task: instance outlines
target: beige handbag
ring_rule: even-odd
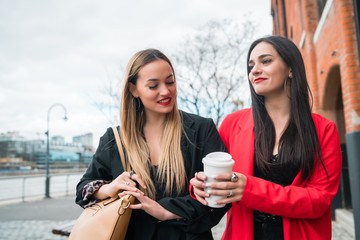
[[[121,240],[125,239],[126,234],[131,215],[132,209],[128,208],[136,199],[131,195],[126,195],[120,199],[118,196],[107,199],[97,203],[85,209],[77,220],[68,239],[71,240]],[[117,129],[113,126],[113,130],[124,169],[130,172],[130,165],[125,163],[125,158],[120,138]]]

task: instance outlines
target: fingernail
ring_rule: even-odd
[[[213,193],[212,190],[207,190],[207,194],[209,195]]]
[[[210,194],[208,193],[205,194],[206,197],[210,197]],[[210,192],[211,192],[211,191],[210,190]]]
[[[207,183],[206,182],[205,187],[211,187],[211,183]]]

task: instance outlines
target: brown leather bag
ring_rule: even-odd
[[[131,215],[132,209],[128,208],[136,199],[131,195],[125,195],[121,199],[117,196],[99,202],[85,209],[77,220],[68,239],[71,240],[121,240],[125,239],[126,234]],[[124,169],[130,172],[130,165],[125,163],[125,158],[120,138],[117,130],[114,126],[113,129],[115,137]]]

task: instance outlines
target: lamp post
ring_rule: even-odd
[[[57,104],[53,104],[48,110],[47,115],[47,130],[45,133],[47,136],[46,156],[46,170],[45,189],[45,198],[50,198],[50,185],[49,166],[50,156],[49,141],[49,131],[50,113],[51,111],[54,107],[59,106],[63,108],[64,112],[64,119],[66,122],[67,118],[67,112],[65,106],[59,103],[55,103]]]

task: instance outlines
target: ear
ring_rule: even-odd
[[[291,68],[289,71],[289,78],[291,79],[293,77]]]
[[[138,96],[139,96],[137,92],[136,85],[134,85],[134,84],[130,82],[129,85],[129,91],[130,91],[134,98],[138,98]]]

